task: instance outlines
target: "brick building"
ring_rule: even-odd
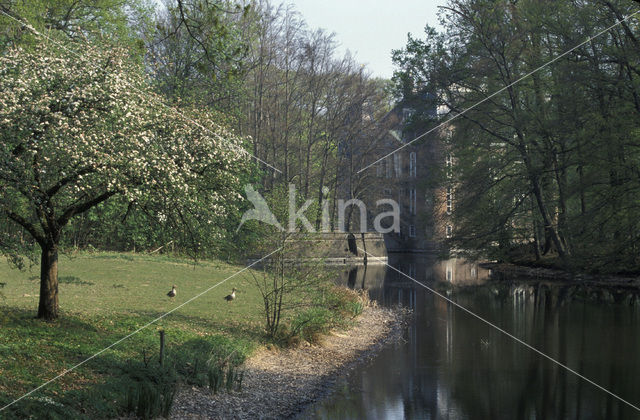
[[[411,143],[410,142],[426,130],[410,129],[408,124],[413,114],[412,108],[400,104],[394,107],[380,122],[380,137],[373,141],[374,146],[367,151],[369,163],[378,159],[385,157],[367,169],[366,187],[358,198],[366,204],[367,230],[372,230],[375,217],[382,211],[387,211],[391,208],[376,207],[376,201],[382,199],[393,199],[398,203],[400,211],[400,221],[399,232],[385,234],[385,242],[390,252],[420,252],[436,249],[441,241],[452,234],[453,229],[450,215],[453,208],[454,191],[452,185],[442,181],[444,174],[450,173],[454,160],[446,150],[444,139],[447,130],[437,130]],[[354,223],[352,229],[360,232],[359,223]],[[345,194],[341,194],[346,199],[350,198]]]

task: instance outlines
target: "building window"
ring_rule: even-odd
[[[403,118],[403,122],[405,123],[410,119],[414,112],[414,110],[410,108],[403,108],[402,112]]]
[[[445,162],[446,166],[446,176],[449,178],[451,178],[453,174],[453,159],[451,154],[449,152],[446,156]]]
[[[394,165],[394,169],[396,178],[400,177],[402,173],[402,169],[401,154],[396,152],[393,156]]]
[[[416,192],[415,188],[413,188],[409,190],[409,206],[410,214],[415,215],[417,212],[417,208]]]
[[[382,178],[384,173],[384,160],[379,160],[376,167],[376,175],[378,178]]]
[[[410,155],[410,177],[416,177],[417,168],[416,167],[416,154],[415,152],[411,152]]]
[[[409,237],[414,237],[416,236],[416,232],[415,225],[411,224],[410,226],[409,224]]]
[[[446,236],[447,238],[451,238],[452,236],[452,225],[446,225]]]
[[[390,157],[387,157],[385,160],[386,172],[386,178],[391,178],[392,176],[392,166],[390,162]]]
[[[390,189],[386,188],[383,191],[383,192],[385,196],[390,197],[392,194]]]
[[[453,191],[451,186],[447,187],[446,200],[446,210],[448,214],[452,214],[453,204]]]

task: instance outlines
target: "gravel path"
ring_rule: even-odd
[[[400,338],[404,316],[402,312],[375,307],[367,307],[359,317],[356,326],[346,331],[334,332],[324,338],[321,344],[292,349],[280,350],[261,349],[245,363],[245,374],[243,382],[243,390],[239,392],[223,393],[213,396],[208,393],[206,389],[190,388],[181,390],[176,397],[171,415],[171,419],[255,419],[288,418],[296,416],[310,404],[326,396],[331,390],[337,377],[345,374],[349,370],[373,355],[385,344]]]

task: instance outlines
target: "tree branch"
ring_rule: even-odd
[[[34,225],[16,213],[12,212],[8,210],[5,210],[6,215],[7,213],[8,218],[12,220],[20,225],[28,231],[31,235],[41,246],[45,244],[46,240],[45,236],[39,233]]]
[[[71,182],[75,180],[80,176],[89,174],[95,172],[95,168],[91,167],[85,167],[80,169],[74,173],[68,176],[63,178],[60,180],[46,191],[46,195],[49,197],[53,197],[60,189]]]
[[[61,227],[65,225],[74,215],[82,213],[94,207],[104,201],[105,201],[117,193],[117,191],[108,191],[88,201],[69,207],[57,220],[57,224]]]

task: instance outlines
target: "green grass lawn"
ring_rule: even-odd
[[[238,271],[241,267],[219,262],[197,262],[161,256],[107,253],[60,256],[59,269],[60,320],[50,323],[34,319],[37,309],[39,285],[39,266],[22,272],[12,269],[4,260],[0,260],[0,283],[7,283],[0,291],[4,297],[0,297],[0,407],[50,379]],[[153,358],[149,365],[157,364],[159,346],[158,329],[166,330],[168,357],[185,376],[188,369],[214,356],[220,358],[230,354],[235,364],[239,363],[263,341],[262,301],[250,274],[245,272],[229,280],[51,384],[0,413],[0,418],[20,418],[28,414],[36,418],[92,418],[116,416],[121,413],[131,372],[142,365],[143,357]],[[222,299],[234,287],[238,288],[237,299],[229,304]],[[177,287],[177,297],[171,301],[166,295],[174,283]]]

